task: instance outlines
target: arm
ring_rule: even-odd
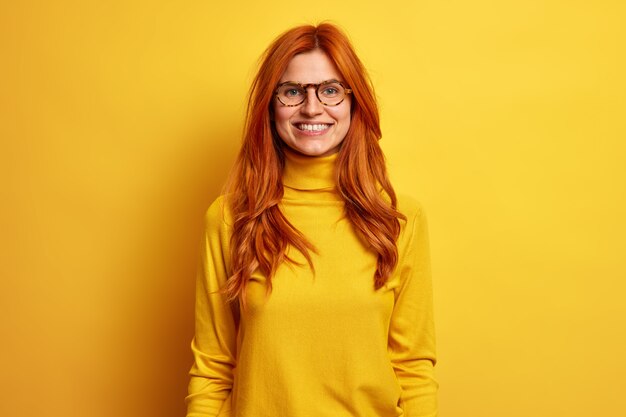
[[[390,325],[388,347],[392,364],[402,390],[401,405],[405,417],[435,417],[437,413],[437,397],[438,383],[434,380],[433,369],[436,362],[435,345],[435,335],[433,315],[432,288],[427,220],[423,211],[418,204],[416,215],[408,219],[406,241],[408,246],[404,250],[404,255],[399,261],[400,284],[395,290],[395,303]]]
[[[201,257],[196,280],[195,333],[191,346],[194,360],[190,373],[190,380],[188,388],[188,395],[185,400],[187,404],[187,417],[216,417],[231,407],[226,400],[229,398],[233,383],[233,370],[236,365],[237,320],[235,310],[225,302],[224,296],[215,292],[224,286],[228,276],[227,265],[229,235],[223,217],[222,199],[218,199],[208,210],[205,217],[205,226],[201,241]]]

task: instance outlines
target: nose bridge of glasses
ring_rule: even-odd
[[[302,84],[301,86],[305,93],[304,96],[307,103],[323,104],[319,96],[319,88],[321,84],[316,84],[310,83],[308,84]]]

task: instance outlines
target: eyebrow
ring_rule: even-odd
[[[290,83],[304,85],[310,84],[317,85],[334,82],[342,83],[344,82],[337,79],[333,78],[331,79],[325,80],[318,83],[306,83],[290,80],[281,81],[277,84],[285,84]]]

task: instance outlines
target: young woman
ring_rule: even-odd
[[[346,36],[332,24],[296,27],[284,33],[269,46],[251,88],[242,148],[225,192],[207,211],[201,263],[197,280],[195,336],[192,343],[194,359],[187,399],[188,417],[431,417],[437,415],[437,384],[432,373],[436,361],[427,224],[421,205],[408,197],[397,197],[387,177],[384,157],[377,141],[381,138],[378,111],[371,83]]]

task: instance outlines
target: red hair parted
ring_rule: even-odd
[[[272,289],[272,277],[279,266],[284,262],[296,263],[285,252],[290,245],[303,254],[310,267],[314,268],[310,252],[315,252],[315,248],[287,219],[278,207],[283,195],[282,172],[284,165],[283,144],[273,125],[271,112],[275,88],[294,55],[320,49],[334,62],[344,81],[353,91],[350,126],[337,157],[335,171],[337,190],[344,200],[346,217],[351,221],[364,243],[378,256],[377,267],[373,278],[375,290],[381,288],[391,275],[398,261],[397,241],[400,231],[400,219],[406,219],[396,208],[396,196],[387,175],[384,156],[378,142],[381,137],[378,109],[372,85],[364,67],[344,33],[332,24],[322,23],[317,26],[307,25],[295,27],[280,35],[268,48],[262,56],[259,70],[250,88],[242,146],[226,187],[226,203],[233,216],[231,244],[231,275],[222,291],[230,302],[240,296],[246,308],[246,283],[257,268],[266,278],[268,295]]]

